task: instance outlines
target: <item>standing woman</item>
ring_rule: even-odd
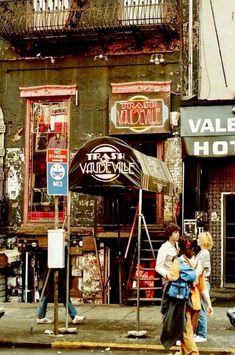
[[[193,355],[199,354],[194,335],[196,331],[201,307],[201,299],[205,299],[207,313],[212,316],[213,310],[208,290],[207,289],[203,272],[199,277],[197,271],[198,269],[202,269],[195,257],[194,250],[192,247],[192,241],[187,237],[181,237],[178,242],[179,246],[179,257],[174,259],[169,275],[168,274],[169,281],[175,281],[179,279],[181,270],[180,264],[180,260],[195,270],[195,277],[198,276],[198,280],[194,283],[190,282],[188,285],[190,289],[190,296],[188,300],[181,297],[173,297],[168,294],[168,286],[164,294],[166,301],[166,307],[162,310],[163,316],[163,326],[160,339],[165,348],[168,349],[173,345],[177,339],[181,339],[181,353]]]
[[[213,246],[213,241],[210,232],[204,232],[206,231],[202,232],[198,235],[197,243],[200,248],[200,250],[196,257],[202,266],[206,282],[206,284],[208,292],[209,292],[210,288],[209,277],[211,273],[211,268],[210,251]],[[206,342],[207,340],[207,317],[206,306],[204,300],[202,299],[201,305],[201,309],[199,317],[195,340],[197,342]]]

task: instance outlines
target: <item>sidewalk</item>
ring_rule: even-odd
[[[147,338],[128,338],[128,331],[133,330],[137,330],[136,313],[136,307],[130,307],[115,305],[105,305],[83,304],[76,306],[80,315],[85,315],[86,319],[83,322],[76,326],[78,331],[76,334],[61,334],[57,335],[44,333],[45,330],[54,330],[54,324],[36,324],[37,304],[11,303],[0,303],[0,309],[5,310],[5,314],[0,320],[1,325],[0,342],[0,346],[19,346],[32,347],[75,348],[85,348],[96,349],[100,348],[141,349],[151,349],[156,351],[155,353],[170,353],[164,349],[160,343],[159,337],[161,329],[161,316],[159,306],[140,307],[140,325],[139,330],[147,330]],[[231,326],[226,315],[227,307],[214,307],[214,316],[208,320],[209,334],[208,341],[205,343],[198,344],[200,353],[217,354],[235,354],[235,328]],[[65,327],[65,308],[61,304],[59,307],[59,327]],[[54,312],[53,303],[48,306],[47,317],[53,319]],[[69,327],[74,328],[74,326],[69,318]],[[178,346],[170,349],[173,350],[179,350]]]

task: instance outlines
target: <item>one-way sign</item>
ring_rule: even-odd
[[[57,196],[63,196],[68,194],[68,149],[47,149],[47,194]]]

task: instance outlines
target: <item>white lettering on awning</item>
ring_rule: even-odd
[[[218,141],[212,142],[206,141],[202,142],[196,141],[194,143],[194,155],[197,156],[213,156],[211,155],[218,156],[223,156],[228,155],[231,149],[235,155],[235,141],[228,141],[230,142],[222,141]]]
[[[204,119],[198,119],[195,121],[191,119],[188,120],[189,126],[192,133],[216,133],[235,132],[235,117],[231,117],[226,120],[220,118],[212,119],[208,118]]]

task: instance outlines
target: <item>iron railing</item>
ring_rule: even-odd
[[[63,35],[69,33],[90,32],[100,30],[112,30],[119,29],[123,31],[126,29],[139,27],[168,26],[175,29],[178,23],[178,0],[97,0],[29,0],[9,0],[7,1],[0,1],[0,36],[5,39],[13,39],[34,36],[38,36],[42,37]]]

